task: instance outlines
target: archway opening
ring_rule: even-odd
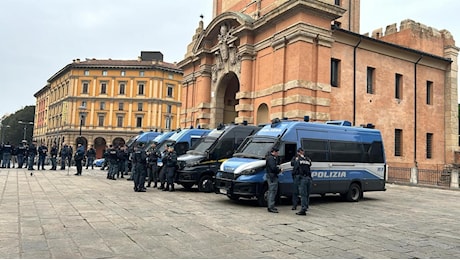
[[[235,107],[239,104],[239,100],[236,99],[236,93],[240,90],[240,85],[239,80],[235,73],[229,72],[223,76],[221,80],[217,89],[216,98],[216,126],[220,123],[228,124],[233,123],[238,116],[238,114]]]
[[[106,141],[105,139],[101,137],[97,137],[94,141],[94,148],[96,151],[96,158],[101,158],[103,157],[103,153],[106,148]]]

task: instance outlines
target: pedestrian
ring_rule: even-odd
[[[295,163],[299,158],[299,150],[297,150],[297,152],[296,156],[293,157],[290,163],[293,167],[292,174],[293,183],[292,194],[292,210],[296,210],[298,205],[300,201],[299,194],[299,181],[300,183],[299,169],[298,165]]]
[[[298,155],[294,161],[294,170],[298,169],[297,170],[299,177],[299,190],[301,198],[301,210],[295,214],[300,215],[306,215],[306,211],[308,210],[309,206],[309,198],[311,191],[312,182],[311,171],[311,159],[307,156],[305,156],[305,151],[300,147],[297,151]]]
[[[120,162],[121,167],[120,170],[121,174],[121,178],[125,178],[124,177],[125,174],[127,177],[129,170],[129,158],[130,156],[128,148],[125,144],[121,149],[121,157]]]
[[[11,156],[13,149],[12,145],[8,142],[7,143],[3,145],[3,155],[2,168],[10,168],[11,164],[10,165]]]
[[[15,166],[17,162],[17,157],[18,149],[17,149],[18,147],[14,145],[12,145],[11,161],[12,167],[13,168],[15,168]]]
[[[148,182],[147,187],[151,187],[152,180],[154,182],[154,186],[152,187],[156,188],[157,187],[158,179],[158,164],[157,166],[158,159],[161,155],[157,152],[155,143],[154,145],[153,143],[148,153],[148,166],[147,170],[148,178]]]
[[[162,190],[165,191],[171,191],[171,192],[175,191],[174,186],[174,181],[175,173],[177,165],[177,155],[175,151],[174,150],[174,146],[173,144],[169,144],[168,146],[167,144],[167,152],[163,158],[162,159],[163,163],[163,167],[165,167],[166,187]]]
[[[50,153],[50,157],[51,164],[52,166],[50,170],[57,170],[57,159],[58,151],[57,144],[54,142],[51,148]]]
[[[27,159],[26,155],[27,145],[27,141],[23,140],[19,145],[17,149],[18,169],[19,168],[21,168],[26,164],[24,163]]]
[[[108,158],[107,156],[108,162],[108,168],[107,179],[117,180],[116,179],[116,177],[115,177],[118,171],[118,166],[119,156],[117,147],[112,146],[114,145],[109,145],[108,154]]]
[[[279,149],[273,146],[270,153],[266,159],[266,179],[268,183],[268,191],[267,208],[268,212],[274,213],[278,213],[278,209],[275,206],[275,200],[278,189],[278,174],[280,173],[279,160]]]
[[[146,192],[145,185],[145,180],[147,172],[146,166],[147,164],[147,155],[145,151],[142,147],[143,146],[140,142],[140,144],[134,148],[133,160],[133,164],[135,168],[134,175],[133,174],[134,187],[134,191],[137,192]]]
[[[34,163],[35,157],[36,156],[38,152],[37,149],[36,142],[34,139],[31,144],[29,146],[27,150],[28,160],[28,170],[34,170],[33,165],[34,167]]]
[[[94,166],[93,164],[96,156],[96,152],[93,145],[91,145],[89,149],[86,152],[86,156],[87,160],[86,164],[86,168],[87,170],[90,165],[92,170],[93,168],[94,170]]]
[[[75,164],[77,169],[77,173],[74,174],[80,176],[82,173],[82,162],[84,158],[85,150],[85,148],[80,142],[77,146],[77,148],[74,157]]]
[[[45,164],[45,160],[47,155],[48,149],[46,145],[42,142],[38,148],[38,161],[37,168],[39,171],[41,167],[42,170],[45,170],[44,166]]]
[[[61,166],[60,170],[65,170],[66,162],[68,161],[68,157],[71,157],[71,151],[69,147],[66,143],[63,143],[61,150],[60,149]],[[70,168],[70,163],[69,166]]]

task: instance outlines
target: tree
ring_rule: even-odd
[[[0,132],[2,138],[5,143],[9,142],[14,145],[18,144],[23,140],[24,136],[24,125],[17,122],[19,121],[28,122],[34,122],[35,110],[35,106],[27,106],[22,109],[15,112],[15,113],[5,117],[3,119],[1,122],[3,126],[0,128],[1,134]],[[26,125],[26,139],[29,143],[32,139],[33,133],[33,125]]]

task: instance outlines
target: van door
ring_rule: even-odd
[[[279,192],[281,196],[292,196],[293,190],[294,189],[292,175],[292,171],[293,167],[290,164],[291,159],[295,156],[297,148],[297,143],[283,143],[280,148],[280,161],[282,168],[282,174],[279,175]]]

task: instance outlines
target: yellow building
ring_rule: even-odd
[[[48,84],[35,94],[37,101],[35,116],[34,137],[39,143],[44,142],[49,148],[55,141],[59,146],[64,142],[75,147],[78,142],[88,145],[94,145],[97,151],[97,156],[101,157],[104,146],[112,144],[117,145],[125,143],[128,139],[136,135],[141,131],[167,131],[178,128],[179,124],[182,72],[175,64],[163,62],[163,55],[159,52],[141,52],[141,56],[136,60],[89,59],[83,60],[77,59],[57,72],[48,80]]]

